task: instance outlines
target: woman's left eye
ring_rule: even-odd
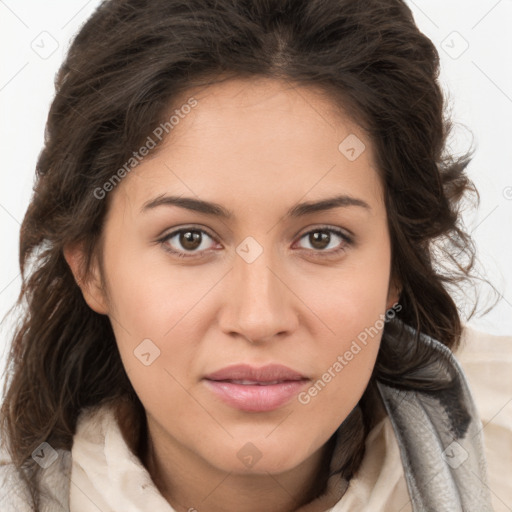
[[[166,235],[158,241],[162,244],[165,250],[179,257],[200,257],[204,256],[208,249],[208,245],[205,241],[205,236],[211,240],[216,241],[212,236],[203,229],[195,228],[182,228]],[[346,234],[338,229],[330,228],[316,228],[302,235],[299,240],[306,239],[310,246],[310,250],[321,255],[332,256],[346,250],[347,246],[352,245],[352,239]],[[333,233],[335,238],[341,239],[341,242],[335,243],[334,247],[330,247],[333,240]],[[182,247],[173,247],[173,241]]]
[[[332,228],[316,228],[301,236],[299,240],[306,239],[309,244],[315,253],[320,253],[319,255],[332,256],[345,251],[353,242],[352,238],[340,230]],[[341,239],[341,243],[334,243],[334,249],[331,243],[333,240],[333,233],[335,238]]]

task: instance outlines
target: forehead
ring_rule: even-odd
[[[362,131],[346,113],[342,105],[336,102],[325,89],[310,84],[302,85],[286,80],[264,77],[255,78],[234,78],[204,87],[192,88],[175,100],[170,111],[179,110],[192,95],[198,104],[189,115],[183,116],[166,141],[176,146],[185,135],[198,135],[202,131],[205,136],[213,136],[219,128],[223,132],[217,135],[224,137],[240,138],[248,132],[255,141],[272,141],[277,134],[281,143],[288,135],[288,140],[298,142],[305,137],[310,139],[312,130],[322,135],[329,131],[342,133],[348,129],[354,131]],[[241,126],[246,129],[240,132]]]
[[[322,90],[273,79],[259,78],[255,79],[233,79],[205,87],[188,90],[169,110],[169,117],[176,111],[181,112],[175,125],[154,155],[141,161],[121,185],[133,204],[140,206],[152,197],[163,193],[182,194],[222,203],[226,202],[250,209],[255,207],[254,200],[267,203],[282,202],[290,203],[334,195],[332,191],[365,197],[366,202],[381,202],[382,191],[374,163],[371,144],[365,132]],[[192,96],[197,103],[192,109],[180,109]]]

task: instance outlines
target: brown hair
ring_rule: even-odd
[[[402,0],[104,0],[76,35],[56,78],[56,93],[48,115],[44,147],[38,158],[34,193],[22,224],[20,239],[20,264],[23,281],[18,303],[28,306],[13,337],[6,379],[1,428],[13,462],[30,484],[34,503],[38,502],[36,474],[39,469],[30,454],[43,440],[56,448],[70,449],[78,415],[84,407],[125,397],[144,413],[123,367],[108,318],[89,309],[62,254],[64,246],[83,241],[86,252],[84,277],[96,252],[111,194],[99,201],[92,191],[103,186],[162,121],[174,101],[192,86],[206,85],[223,78],[261,76],[281,78],[298,85],[313,85],[324,91],[370,135],[384,187],[392,250],[392,274],[401,285],[401,321],[455,349],[462,330],[459,312],[447,288],[468,278],[474,263],[474,243],[461,226],[459,208],[465,192],[477,192],[465,172],[471,153],[456,157],[444,151],[451,127],[438,81],[439,56],[432,42],[416,28],[411,11]],[[343,427],[356,442],[350,445],[341,475],[348,479],[356,472],[363,454],[365,437],[373,421],[366,393]],[[406,380],[407,368],[417,367],[426,356],[413,352],[406,367],[386,354],[385,333],[372,381],[379,378],[418,386],[422,383]],[[442,268],[439,249],[450,265]],[[27,264],[34,265],[27,275]]]

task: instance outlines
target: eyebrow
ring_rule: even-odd
[[[141,214],[160,206],[176,206],[208,215],[230,220],[235,217],[234,213],[219,204],[189,197],[166,195],[162,194],[151,200],[145,202],[141,209]],[[289,209],[285,216],[287,218],[295,218],[318,212],[325,211],[340,207],[359,206],[369,211],[372,209],[368,203],[361,199],[346,195],[339,195],[321,200],[301,203]]]

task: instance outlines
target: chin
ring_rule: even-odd
[[[271,444],[268,440],[255,438],[253,442],[249,439],[235,441],[229,446],[220,446],[215,450],[209,452],[210,463],[223,471],[243,475],[257,475],[278,474],[294,469],[306,460],[311,455],[307,453],[299,453],[296,448],[301,443],[283,439]]]

